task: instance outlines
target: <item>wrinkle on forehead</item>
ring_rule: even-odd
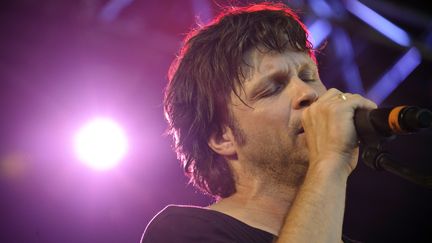
[[[243,83],[244,84],[254,79],[254,76],[274,72],[284,72],[289,73],[291,69],[298,70],[304,66],[317,70],[317,67],[315,63],[309,56],[306,52],[303,52],[291,49],[287,49],[286,51],[281,53],[276,51],[266,50],[263,51],[262,48],[255,48],[245,53],[244,64],[242,65]]]
[[[246,88],[253,84],[253,81],[275,73],[282,74],[288,77],[293,70],[300,70],[300,68],[307,67],[314,70],[318,70],[316,64],[308,54],[307,52],[298,51],[294,49],[290,48],[283,52],[279,52],[274,50],[270,50],[264,47],[255,47],[244,54],[242,65],[240,67],[239,83],[235,84],[235,91],[232,95],[231,100],[231,104],[240,104],[233,101],[238,99],[243,105],[249,106],[245,100],[247,96]]]

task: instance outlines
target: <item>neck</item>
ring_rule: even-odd
[[[237,183],[236,190],[238,191],[229,197],[222,199],[208,208],[227,214],[251,226],[273,234],[277,236],[282,225],[285,217],[290,208],[291,204],[294,199],[297,189],[295,188],[274,183],[269,182],[268,178],[265,180],[253,176],[246,178],[243,177],[247,183]]]

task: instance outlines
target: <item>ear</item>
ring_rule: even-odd
[[[230,128],[226,126],[223,130],[223,134],[219,134],[213,133],[208,140],[208,144],[211,149],[215,152],[222,156],[230,157],[236,155],[236,149],[234,141],[234,137],[232,132]]]

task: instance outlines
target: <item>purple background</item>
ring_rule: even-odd
[[[199,19],[204,23],[218,12],[218,5],[224,5],[227,1],[192,0],[188,1],[161,0],[157,1],[57,0],[34,1],[28,0],[0,2],[0,242],[82,243],[89,242],[138,242],[146,225],[153,215],[168,204],[185,204],[208,205],[212,201],[188,186],[173,152],[170,148],[170,139],[163,135],[166,125],[163,117],[161,101],[167,70],[188,30],[196,25],[194,20]],[[360,162],[358,167],[349,180],[344,231],[350,237],[368,242],[432,242],[432,190],[415,185],[387,172],[375,172]],[[417,105],[432,108],[432,10],[420,5],[420,1],[363,1],[408,32],[421,52],[421,64],[379,105],[388,106],[403,104]],[[130,141],[130,150],[124,161],[114,170],[106,172],[93,172],[74,158],[71,141],[74,132],[85,121],[95,115],[108,115],[124,126]],[[366,91],[408,50],[393,43],[347,12],[342,11],[338,16],[329,20],[334,27],[344,31],[351,40],[354,60]],[[432,143],[432,132],[426,131],[421,134],[400,138],[389,147],[397,158],[432,174],[430,150]],[[339,41],[328,37],[328,44],[319,57],[322,79],[329,86],[347,90],[345,61],[334,53]],[[309,6],[313,1],[291,1],[294,6],[304,13],[300,16],[307,22],[315,17]],[[124,3],[124,7],[113,8],[113,2]],[[336,8],[340,1],[330,1]]]

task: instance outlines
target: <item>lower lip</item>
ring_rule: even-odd
[[[297,134],[296,138],[296,142],[300,145],[298,146],[304,146],[306,143],[306,137],[304,132]]]

